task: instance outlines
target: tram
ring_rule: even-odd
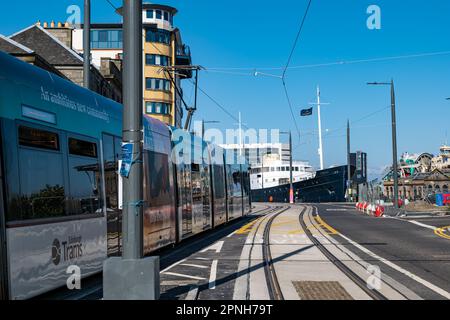
[[[21,61],[0,51],[0,299],[28,299],[65,285],[68,275],[67,268],[72,265],[80,266],[83,278],[101,272],[103,263],[107,257],[121,255],[122,206],[121,178],[118,172],[121,155],[122,105],[76,85],[51,73]],[[149,255],[156,250],[173,244],[247,214],[251,209],[249,169],[248,164],[226,163],[227,152],[183,130],[170,127],[144,114],[143,124],[144,138],[143,162],[144,166],[143,233],[143,255]],[[201,150],[199,161],[179,161],[187,150]],[[190,145],[181,152],[173,152],[181,142],[180,136]],[[216,157],[223,161],[210,161]]]

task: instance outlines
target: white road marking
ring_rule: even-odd
[[[198,290],[198,286],[193,286],[189,291],[185,299],[186,300],[195,300],[197,296]]]
[[[171,275],[181,277],[190,278],[188,279],[202,280],[206,280],[205,278],[194,276],[182,274],[170,272],[165,272],[166,275]]]
[[[230,233],[226,238],[228,238],[235,234],[235,230],[234,232]]]
[[[397,221],[402,221],[417,225],[421,227],[427,228],[432,230],[436,230],[437,228],[437,227],[429,225],[413,220],[407,220],[399,218],[394,217],[390,217],[390,219],[399,220]]]
[[[209,281],[209,289],[215,289],[216,283],[215,283],[217,271],[217,268],[218,260],[213,260],[211,267],[211,271]]]
[[[414,274],[393,263],[392,262],[377,255],[366,248],[362,246],[345,236],[341,234],[339,234],[341,237],[365,253],[392,268],[402,273],[408,277],[423,285],[429,289],[450,300],[450,293],[425,280]]]
[[[161,273],[163,273],[169,270],[177,265],[182,263],[186,261],[186,259],[183,259],[173,264],[161,271]]]
[[[199,252],[203,253],[210,250],[215,250],[217,254],[218,253],[220,252],[223,246],[224,242],[225,241],[219,241],[214,244],[206,248]]]
[[[211,259],[200,257],[196,257],[193,259],[200,260],[209,260]]]
[[[432,229],[430,230],[435,230],[438,229],[434,226],[429,225],[421,223],[417,221],[411,220],[413,221],[408,221],[411,223],[422,227]]]
[[[199,268],[208,268],[208,266],[199,265],[195,264],[184,263],[180,265],[185,266],[189,266]]]

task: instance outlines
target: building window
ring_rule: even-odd
[[[152,65],[165,66],[169,66],[170,64],[170,60],[168,56],[153,54],[146,54],[146,65]]]
[[[122,30],[91,30],[91,47],[94,49],[122,49],[123,45],[123,34]]]
[[[156,19],[162,19],[162,11],[160,10],[156,10]]]
[[[162,115],[170,114],[170,105],[169,103],[159,102],[146,102],[146,113],[149,114],[164,114]]]
[[[156,78],[146,78],[146,89],[149,90],[153,90],[170,91],[171,89],[171,84],[169,80]]]
[[[149,19],[154,19],[154,10],[147,10],[146,13],[146,17]]]
[[[156,29],[146,28],[146,42],[154,42],[161,43],[169,45],[170,43],[170,32],[165,30]]]

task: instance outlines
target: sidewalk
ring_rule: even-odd
[[[299,216],[303,206],[294,206],[277,217],[273,222],[270,234],[271,251],[275,269],[283,295],[285,300],[370,300],[369,296],[334,265],[320,251],[308,238],[301,226],[299,220]],[[256,223],[247,238],[246,244],[243,249],[239,268],[241,276],[237,279],[234,294],[234,299],[268,300],[269,298],[263,264],[262,249],[264,224],[257,229]],[[307,226],[324,244],[328,241],[321,236],[315,227],[322,227],[316,222],[307,221]],[[307,214],[311,215],[311,208],[307,208]],[[249,271],[249,278],[246,277],[246,271]],[[250,297],[245,297],[248,290]],[[255,244],[252,249],[251,243]]]

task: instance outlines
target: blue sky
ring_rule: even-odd
[[[295,158],[311,161],[314,166],[318,166],[317,117],[299,118],[299,110],[315,100],[315,88],[319,83],[322,93],[322,101],[331,103],[322,109],[324,135],[325,166],[346,163],[345,126],[348,117],[352,123],[352,148],[367,151],[370,172],[376,172],[391,162],[390,110],[385,109],[361,121],[356,121],[389,105],[389,87],[368,87],[365,82],[395,80],[397,95],[398,146],[399,154],[405,151],[437,153],[440,145],[444,142],[450,114],[450,101],[445,100],[450,94],[450,54],[330,66],[288,69],[287,84],[301,133],[300,146],[295,149]],[[253,69],[280,75],[281,70],[263,70],[268,67],[281,67],[285,65],[307,2],[306,0],[256,1],[165,0],[160,2],[177,7],[179,11],[174,23],[181,29],[184,41],[191,47],[194,63],[209,68],[241,68],[245,69],[222,69],[228,73],[208,71],[201,72],[200,86],[237,117],[239,110],[249,128],[279,128],[296,132],[279,78],[252,77]],[[290,66],[321,64],[333,62],[450,51],[448,16],[450,12],[450,2],[443,0],[418,1],[384,0],[314,0]],[[82,0],[35,1],[23,0],[14,2],[7,1],[0,12],[0,33],[8,35],[38,21],[63,21],[67,18],[66,9],[71,4],[82,4]],[[221,129],[234,127],[234,121],[200,93],[196,119],[219,120]],[[92,0],[93,22],[115,22],[120,20],[106,0]],[[373,3],[381,7],[382,30],[370,30],[366,27],[367,7]],[[188,85],[184,87],[187,101],[192,101],[192,88]],[[118,0],[111,0],[117,7],[122,3]],[[294,145],[300,144],[296,137]]]

